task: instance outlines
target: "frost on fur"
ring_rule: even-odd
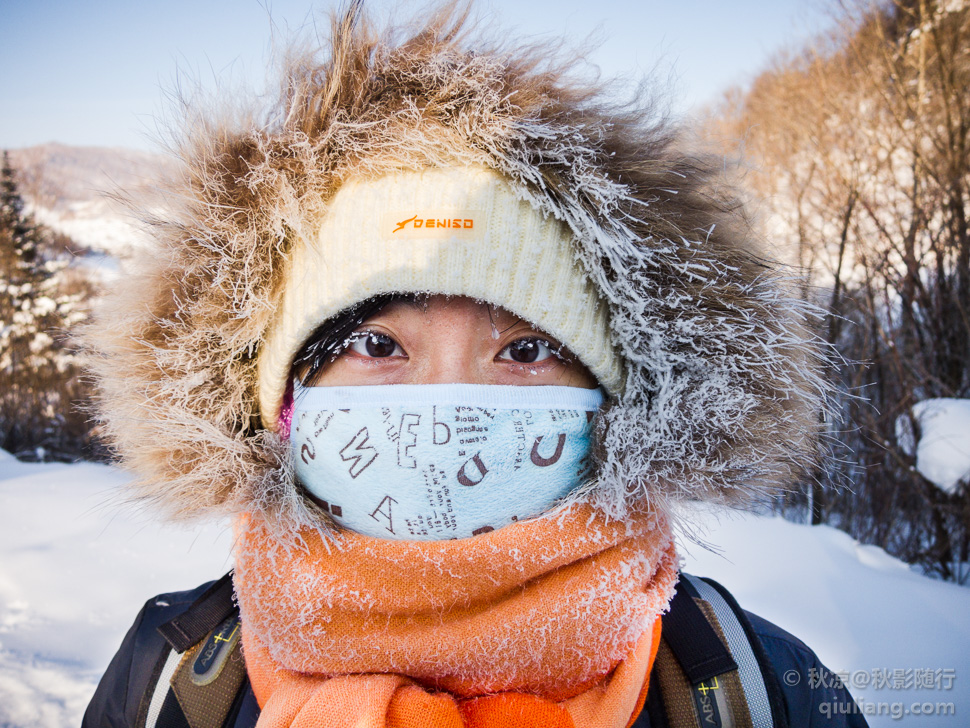
[[[258,427],[254,363],[277,302],[289,241],[309,234],[338,186],[349,177],[444,165],[483,165],[500,171],[536,209],[565,222],[576,236],[576,255],[610,307],[613,340],[626,361],[626,389],[601,417],[597,448],[599,475],[588,489],[600,505],[621,518],[632,503],[696,497],[736,502],[788,482],[815,457],[814,439],[825,390],[807,309],[787,292],[776,271],[760,259],[742,210],[719,179],[720,163],[683,152],[677,127],[653,114],[649,103],[615,104],[595,84],[579,81],[568,64],[557,69],[542,49],[509,50],[469,36],[462,13],[446,7],[428,27],[374,33],[354,10],[334,21],[329,49],[290,58],[277,101],[269,108],[219,116],[210,108],[187,112],[177,151],[182,169],[142,216],[157,241],[141,268],[108,303],[88,337],[101,387],[100,408],[107,436],[124,462],[138,474],[132,493],[178,518],[252,510],[291,535],[303,524],[326,528],[325,517],[295,488],[285,443]]]

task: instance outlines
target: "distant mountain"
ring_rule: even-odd
[[[77,243],[93,251],[125,258],[133,249],[146,241],[146,235],[121,204],[110,196],[122,192],[138,193],[151,186],[170,163],[168,159],[158,154],[122,148],[75,147],[52,143],[10,151],[11,162],[18,171],[21,191],[38,221],[71,238]]]

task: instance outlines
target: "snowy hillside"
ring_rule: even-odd
[[[146,239],[144,232],[139,229],[122,206],[111,198],[114,193],[138,194],[152,184],[166,167],[167,158],[145,152],[118,148],[74,147],[52,143],[13,151],[10,158],[17,170],[21,191],[38,221],[71,238],[77,243],[96,252],[123,256]]]
[[[0,727],[36,728],[76,725],[100,675],[142,603],[154,593],[192,587],[229,569],[230,534],[223,524],[188,531],[160,526],[130,510],[117,508],[113,499],[127,476],[105,465],[22,464],[0,452]],[[844,672],[864,710],[883,713],[869,716],[870,725],[954,728],[967,724],[970,704],[970,590],[920,577],[879,549],[860,546],[844,534],[827,527],[809,528],[770,518],[735,514],[718,519],[713,512],[701,511],[694,516],[723,557],[690,545],[685,569],[716,578],[730,588],[744,606],[783,626],[812,645],[831,669]],[[912,709],[936,712],[941,702],[946,715],[914,715]]]

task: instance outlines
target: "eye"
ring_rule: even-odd
[[[504,348],[496,358],[500,359],[529,364],[544,361],[556,355],[551,345],[547,341],[533,337],[516,340]]]
[[[355,334],[347,347],[347,351],[351,351],[360,356],[371,358],[385,358],[393,356],[403,356],[404,352],[396,341],[389,335],[377,332],[360,332]]]

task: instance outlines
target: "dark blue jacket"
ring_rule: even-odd
[[[214,583],[210,582],[190,591],[159,595],[146,603],[128,632],[118,652],[110,663],[84,716],[82,728],[135,728],[142,699],[154,677],[153,673],[167,645],[158,628],[184,612]],[[750,613],[746,613],[776,675],[791,728],[815,727],[838,728],[866,728],[866,721],[847,692],[804,643],[773,624]],[[253,728],[259,715],[259,708],[247,680],[239,693],[225,725],[232,728]],[[649,709],[644,709],[633,728],[664,728],[655,717],[652,723]],[[659,690],[651,690],[650,702],[656,703]]]

